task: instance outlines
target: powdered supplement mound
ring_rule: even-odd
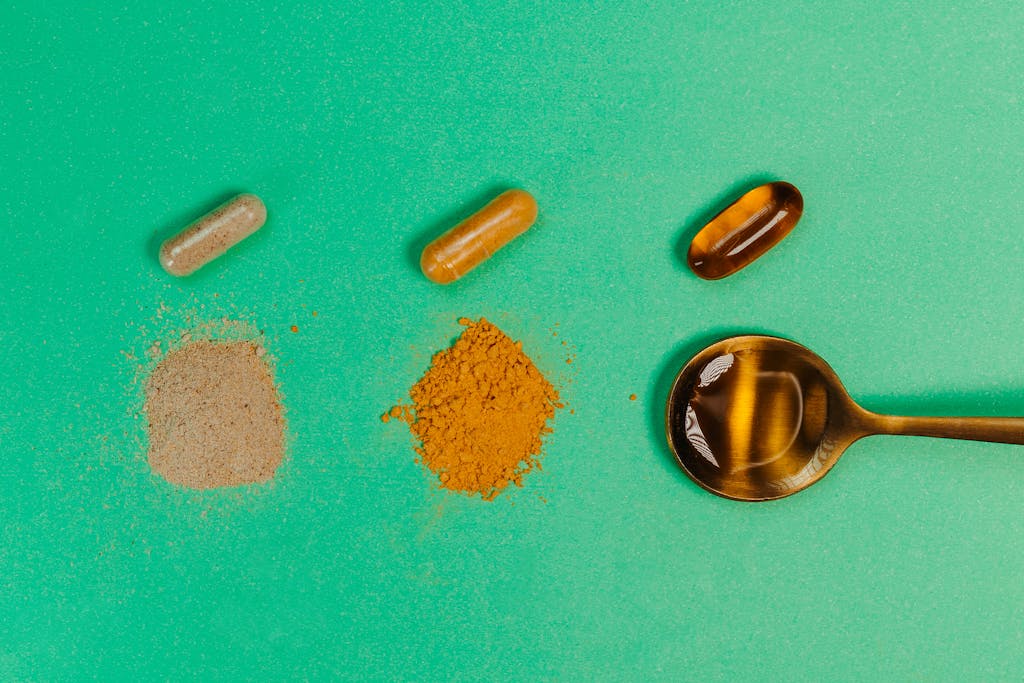
[[[523,475],[537,465],[542,436],[551,431],[547,424],[560,406],[558,393],[523,352],[521,342],[515,342],[484,318],[476,322],[463,318],[459,322],[467,327],[451,348],[435,354],[429,371],[409,390],[413,406],[396,406],[381,418],[387,423],[392,417],[405,420],[420,444],[417,450],[424,465],[437,475],[442,487],[490,500],[511,483],[521,486]]]
[[[149,442],[149,462],[153,470],[172,483],[197,489],[242,485],[265,481],[273,476],[284,455],[284,421],[276,387],[260,347],[249,341],[217,342],[204,340],[192,342],[170,353],[155,367],[146,384],[144,410],[148,419]]]

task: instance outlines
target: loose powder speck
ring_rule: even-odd
[[[198,489],[250,484],[270,480],[284,458],[284,420],[277,390],[260,345],[250,341],[217,342],[202,340],[191,342],[170,352],[159,362],[146,382],[144,411],[148,422],[149,446],[148,458],[152,469],[171,483]]]
[[[485,319],[475,322],[464,318],[459,321],[466,328],[451,348],[436,354],[428,371],[410,390],[412,406],[395,406],[381,417],[385,422],[395,418],[404,420],[420,443],[416,449],[424,465],[437,475],[441,487],[490,500],[510,484],[522,485],[522,476],[538,465],[542,437],[551,430],[547,423],[561,406],[558,393],[524,353],[520,342],[515,342]]]

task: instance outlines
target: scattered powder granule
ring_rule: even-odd
[[[144,411],[148,422],[149,447],[148,458],[152,469],[171,483],[201,489],[257,483],[271,479],[284,457],[284,420],[277,390],[261,346],[251,341],[222,342],[201,340],[192,341],[170,352],[159,362],[146,382]]]
[[[463,318],[458,321],[466,328],[451,348],[436,354],[428,371],[410,390],[412,406],[396,406],[382,416],[382,420],[400,419],[408,423],[411,431],[421,444],[416,449],[423,464],[436,474],[442,487],[491,500],[509,484],[521,485],[523,476],[538,464],[542,436],[552,431],[547,423],[561,406],[558,393],[523,352],[521,342],[515,342],[484,318],[477,322]]]

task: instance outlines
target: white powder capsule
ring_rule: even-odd
[[[162,244],[159,257],[162,267],[171,275],[186,276],[223,254],[230,248],[262,227],[267,217],[266,207],[260,198],[252,194],[241,194],[205,215]]]

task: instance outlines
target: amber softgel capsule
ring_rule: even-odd
[[[514,188],[499,195],[482,209],[457,225],[429,244],[421,254],[421,269],[427,278],[438,284],[448,284],[460,278],[489,258],[498,250],[531,227],[536,219],[538,211],[536,202],[530,193]]]
[[[200,218],[180,232],[163,243],[159,256],[162,267],[171,275],[186,276],[223,254],[230,248],[258,230],[264,225],[267,215],[266,207],[260,198],[252,194],[242,194],[237,196]]]
[[[688,264],[695,274],[704,279],[714,280],[726,277],[744,268],[772,248],[794,228],[802,215],[803,199],[797,188],[787,182],[772,182],[750,190],[718,214],[698,232],[691,242],[688,255]]]

